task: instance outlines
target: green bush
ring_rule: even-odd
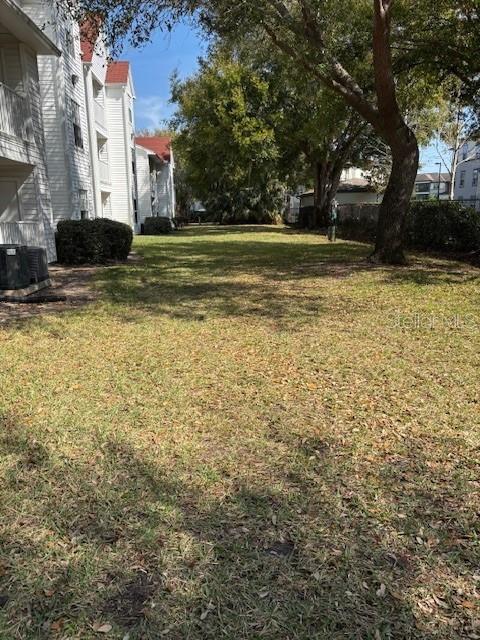
[[[108,219],[95,219],[93,220],[68,220],[59,222],[57,226],[56,240],[58,261],[67,264],[102,264],[112,260],[126,260],[131,248],[133,237],[132,230],[128,225]]]
[[[157,235],[168,234],[172,232],[173,228],[172,222],[170,218],[166,217],[148,217],[144,219],[143,230],[144,235]]]
[[[463,253],[480,250],[480,214],[473,209],[465,206],[461,202],[441,201],[417,201],[411,203],[407,218],[405,242],[406,247],[442,252]],[[376,234],[376,222],[368,219],[350,218],[343,220],[341,216],[338,231],[339,237],[352,240],[374,242]]]
[[[420,201],[411,203],[407,225],[407,244],[414,247],[438,251],[466,252],[480,249],[480,214],[472,208],[466,207],[459,202],[443,201]]]

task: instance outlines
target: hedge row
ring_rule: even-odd
[[[443,201],[424,201],[412,203],[407,221],[407,242],[409,246],[433,250],[452,252],[468,252],[480,249],[480,213],[476,212],[474,208],[467,207],[458,202]]]
[[[470,207],[465,206],[458,202],[442,201],[420,201],[412,202],[408,213],[406,227],[406,243],[408,247],[434,251],[458,253],[475,251],[480,250],[480,214]],[[348,220],[339,225],[339,235],[344,238],[365,241],[375,241],[376,224],[369,220]]]
[[[56,241],[58,262],[68,264],[103,264],[112,260],[126,260],[131,249],[133,234],[129,225],[103,218],[91,220],[71,220],[59,222],[57,226]]]
[[[171,219],[167,217],[149,217],[145,218],[142,231],[144,235],[160,235],[167,234],[171,233],[174,227]]]

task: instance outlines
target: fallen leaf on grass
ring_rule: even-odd
[[[50,628],[53,631],[60,631],[62,628],[64,623],[62,618],[58,620],[51,623]]]
[[[108,623],[97,623],[93,625],[94,630],[98,633],[102,633],[104,634],[109,633],[112,629],[112,625]]]
[[[382,583],[379,588],[376,592],[376,595],[381,598],[385,597],[386,593],[386,588],[385,584]]]

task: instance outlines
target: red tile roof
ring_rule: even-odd
[[[136,137],[135,140],[137,144],[144,147],[153,152],[168,163],[171,159],[171,147],[172,139],[168,136],[150,136],[148,137]]]
[[[80,25],[80,42],[83,62],[91,62],[92,60],[95,44],[98,38],[102,22],[101,16],[92,14],[85,18]]]
[[[105,83],[118,84],[127,84],[128,80],[129,69],[130,63],[127,61],[113,61],[108,64],[106,76]]]

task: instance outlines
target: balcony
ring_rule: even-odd
[[[0,132],[27,141],[31,139],[31,130],[26,99],[2,83],[0,83]]]
[[[100,176],[101,182],[110,184],[110,179],[108,163],[104,161],[100,160],[99,163]]]
[[[94,101],[94,112],[95,122],[99,125],[104,129],[106,129],[105,109],[103,105],[95,100]]]

